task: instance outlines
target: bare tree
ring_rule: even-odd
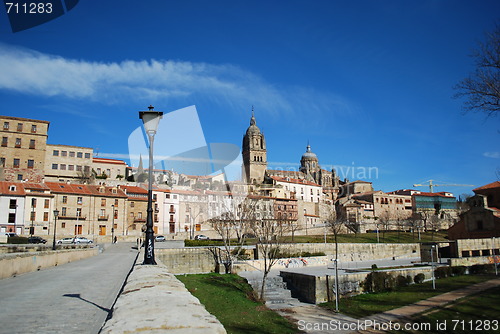
[[[274,219],[258,218],[256,214],[255,217],[250,226],[253,233],[256,237],[258,241],[257,243],[258,247],[259,256],[262,256],[264,263],[263,278],[260,293],[260,299],[264,298],[266,280],[270,271],[279,259],[282,248],[285,241],[285,236],[290,230],[290,226],[291,222],[285,218],[284,219],[278,218]]]
[[[486,38],[484,42],[479,43],[479,46],[472,55],[476,64],[475,72],[471,74],[460,82],[454,88],[458,91],[455,95],[456,98],[467,98],[463,108],[467,111],[483,112],[489,117],[496,117],[500,109],[500,24],[497,24],[494,30],[486,34]]]
[[[385,243],[385,232],[390,229],[392,222],[391,223],[392,217],[389,211],[384,211],[380,214],[379,219],[379,223],[382,227],[382,238]]]

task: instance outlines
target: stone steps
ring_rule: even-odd
[[[278,276],[268,276],[265,286],[264,298],[266,302],[266,306],[270,308],[288,308],[302,304],[299,300],[291,296],[291,291],[287,289],[286,283],[284,282],[282,277]],[[262,283],[262,276],[258,277],[245,277],[246,275],[244,273],[240,274],[240,275],[246,278],[248,282],[258,294],[260,290]]]

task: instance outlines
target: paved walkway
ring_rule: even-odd
[[[426,311],[436,307],[443,306],[459,299],[500,285],[500,279],[495,279],[475,284],[465,288],[438,295],[422,301],[406,306],[360,319],[356,319],[340,313],[335,313],[313,304],[298,302],[286,305],[270,305],[270,307],[282,315],[292,319],[298,323],[299,329],[306,333],[314,334],[349,333],[386,333],[383,331],[377,331],[369,327],[375,323],[402,322],[410,322],[412,316]],[[273,270],[269,275],[279,275],[279,270]],[[253,275],[258,276],[258,272],[253,273]]]
[[[24,274],[16,277],[0,280],[0,333],[10,334],[19,333],[98,333],[121,289],[125,280],[133,265],[137,256],[137,251],[130,247],[134,244],[124,243],[110,245],[101,253],[93,257],[35,272]]]

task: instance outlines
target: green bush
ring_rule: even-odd
[[[417,284],[422,284],[425,279],[425,275],[422,273],[417,274],[414,278],[414,282]]]
[[[472,265],[469,269],[469,273],[472,274],[482,274],[493,273],[495,269],[494,264],[485,264],[479,265],[481,264],[475,264],[477,265]]]
[[[19,236],[15,236],[17,237],[8,237],[7,243],[10,244],[28,244],[28,238]]]
[[[189,247],[206,246],[222,246],[224,245],[222,241],[218,240],[195,240],[185,239],[184,242],[185,247]]]
[[[362,286],[366,292],[381,292],[392,291],[396,285],[396,281],[394,277],[386,272],[379,272],[375,271],[368,274],[364,281],[363,280]]]
[[[435,269],[434,274],[436,278],[441,279],[439,278],[444,278],[452,276],[452,272],[451,268],[447,266],[442,266],[444,267],[439,267]]]
[[[405,287],[411,284],[412,281],[411,276],[407,275],[409,276],[398,275],[396,278],[396,283],[397,287]]]
[[[452,276],[457,276],[464,275],[466,273],[467,267],[463,266],[453,266],[452,268],[451,266]]]

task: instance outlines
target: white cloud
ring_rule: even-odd
[[[333,94],[326,94],[304,87],[277,87],[258,76],[233,65],[218,65],[185,61],[160,60],[109,62],[92,62],[84,60],[69,59],[0,43],[0,89],[14,91],[32,95],[96,101],[114,104],[125,100],[134,99],[157,101],[161,99],[199,97],[237,110],[244,106],[257,105],[259,110],[278,115],[284,113],[292,116],[317,115],[326,112],[350,113],[352,109],[346,100]]]
[[[484,155],[483,156],[490,158],[500,159],[500,152],[486,152],[482,154]]]

